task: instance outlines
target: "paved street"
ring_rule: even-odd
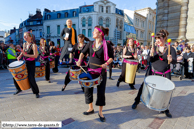
[[[85,104],[85,98],[79,84],[75,81],[71,82],[63,93],[60,88],[63,86],[65,75],[68,69],[64,68],[60,68],[59,73],[55,73],[51,72],[51,79],[52,83],[47,83],[44,78],[45,77],[36,79],[40,90],[40,98],[36,99],[34,93],[33,95],[31,89],[24,91],[15,96],[12,94],[16,91],[13,82],[11,74],[6,70],[0,70],[0,121],[8,121],[6,120],[15,121],[62,121],[64,129],[70,129],[74,128],[83,129],[129,129],[129,128],[136,129],[159,129],[157,128],[164,129],[194,129],[194,82],[188,79],[183,79],[181,82],[178,78],[174,77],[172,79],[176,86],[170,108],[173,118],[170,119],[165,116],[165,114],[159,114],[159,112],[151,110],[145,107],[142,103],[138,105],[137,110],[132,110],[131,107],[137,94],[137,90],[130,90],[129,86],[125,83],[121,83],[119,88],[115,86],[121,71],[120,69],[113,69],[113,78],[116,80],[111,80],[107,79],[106,96],[106,105],[103,110],[105,116],[107,121],[103,123],[99,121],[98,112],[98,107],[94,106],[95,115],[93,114],[85,117],[82,113],[88,109],[88,105]],[[137,73],[136,79],[136,83],[135,87],[138,89],[144,78],[144,71],[141,71],[141,73]],[[94,103],[96,99],[96,87],[94,93]]]

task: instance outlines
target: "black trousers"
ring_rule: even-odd
[[[101,83],[99,83],[101,84],[97,86],[97,96],[96,105],[99,106],[105,106],[106,102],[105,104],[105,92],[106,86],[107,74],[105,71],[102,75],[102,79],[103,79]],[[86,88],[84,87],[85,96],[85,100],[86,104],[89,104],[93,102],[93,89],[95,88],[91,87],[93,88]]]
[[[55,67],[52,69],[54,73],[57,73],[58,71],[58,60],[55,56],[54,60],[55,62]]]
[[[120,82],[125,82],[125,77],[126,67],[126,63],[123,62],[122,65],[122,71],[120,76],[118,80]],[[128,85],[135,85],[135,80],[136,76],[135,75],[134,82],[131,84]],[[130,71],[129,70],[129,72],[130,72]]]
[[[72,81],[70,80],[69,75],[69,70],[65,78],[64,84],[67,86],[68,83]]]
[[[111,78],[112,74],[112,67],[113,63],[110,63],[109,66],[109,78]]]
[[[46,61],[45,66],[45,78],[46,80],[50,80],[50,65],[49,61],[50,60]]]
[[[35,61],[26,61],[26,65],[28,73],[28,77],[29,81],[32,91],[34,94],[38,94],[39,93],[39,89],[36,83],[35,78]],[[15,85],[15,86],[17,90],[21,91],[20,87],[17,85]],[[15,82],[13,83],[15,84]]]

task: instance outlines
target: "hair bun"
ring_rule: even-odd
[[[159,33],[163,33],[166,38],[169,34],[169,32],[167,30],[163,29],[159,31]]]

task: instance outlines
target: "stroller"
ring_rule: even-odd
[[[172,76],[179,77],[180,80],[182,80],[184,76],[184,62],[177,62],[177,64],[172,65],[171,63],[171,72],[172,70],[171,75]]]

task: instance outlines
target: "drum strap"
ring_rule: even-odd
[[[166,77],[166,74],[170,72],[172,71],[170,69],[164,72],[159,72],[155,70],[154,69],[152,66],[152,75],[159,74],[164,76],[162,77]]]

